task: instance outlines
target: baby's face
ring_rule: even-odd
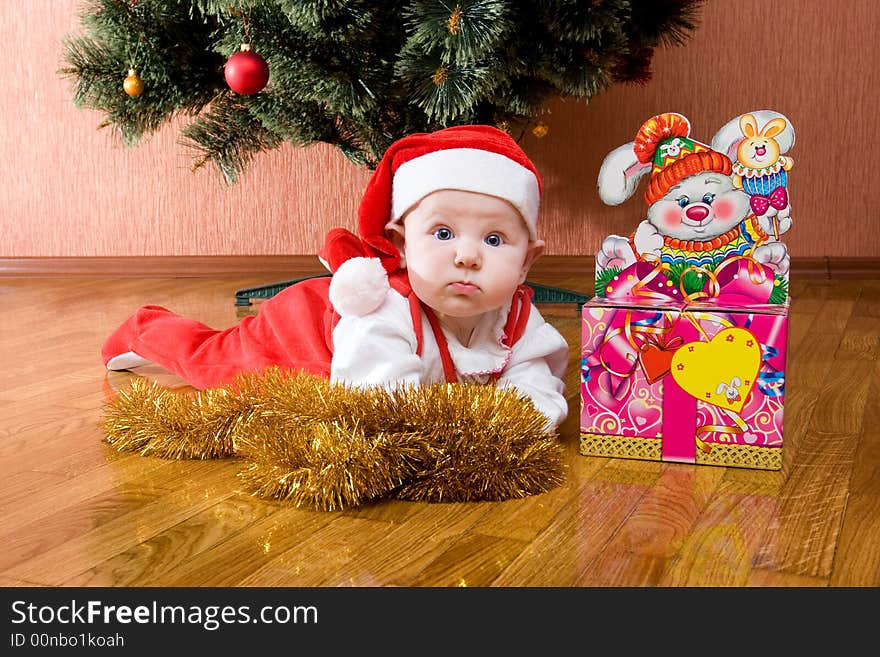
[[[530,266],[543,248],[543,241],[530,242],[528,230],[519,212],[508,202],[493,196],[454,190],[440,190],[425,197],[403,217],[403,226],[393,237],[402,255],[402,264],[406,267],[413,290],[420,299],[439,314],[456,318],[473,317],[501,307],[510,301],[518,285],[524,282]]]
[[[686,240],[706,241],[725,233],[747,217],[750,211],[748,196],[743,192],[734,188],[731,178],[720,173],[704,172],[684,179],[670,189],[663,198],[651,205],[648,210],[647,220],[663,235]]]

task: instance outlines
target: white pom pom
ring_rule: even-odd
[[[390,288],[386,271],[378,258],[355,257],[345,261],[333,275],[329,288],[329,299],[335,310],[341,315],[352,315],[361,316],[371,313],[383,303]]]

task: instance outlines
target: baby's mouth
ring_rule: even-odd
[[[450,284],[449,286],[455,294],[469,296],[479,293],[479,287],[475,284],[463,281],[457,281]]]

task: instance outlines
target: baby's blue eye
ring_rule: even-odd
[[[707,193],[703,195],[702,200],[705,203],[711,205],[714,200],[715,196],[716,195],[711,193]]]
[[[496,234],[489,234],[484,240],[487,245],[494,247],[501,246],[503,243],[503,239],[500,235]]]
[[[434,236],[439,240],[446,241],[452,239],[453,235],[452,231],[447,228],[439,228],[434,232]]]
[[[688,196],[681,196],[677,201],[678,205],[683,208],[683,207],[687,206],[690,202],[690,200]]]

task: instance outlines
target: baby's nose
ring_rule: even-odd
[[[461,247],[456,251],[455,264],[459,266],[470,267],[478,267],[480,262],[479,252],[475,249],[465,248]]]
[[[698,222],[702,222],[709,214],[709,209],[703,205],[694,205],[687,208],[685,212],[688,219]]]

